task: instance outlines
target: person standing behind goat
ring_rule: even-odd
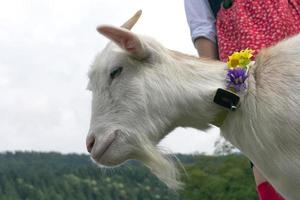
[[[187,19],[191,32],[193,42],[200,56],[209,57],[226,61],[229,55],[236,51],[248,48],[255,50],[255,56],[263,48],[271,46],[288,37],[296,34],[300,32],[300,0],[282,0],[278,1],[266,0],[194,0],[185,0],[185,7]]]
[[[300,32],[300,0],[282,0],[278,1],[266,0],[185,0],[185,7],[187,20],[190,28],[192,40],[198,52],[199,56],[214,59],[219,59],[225,62],[232,53],[248,48],[255,50],[254,57],[258,54],[261,49],[271,46],[284,39]],[[281,200],[283,199],[266,180],[254,166],[253,171],[257,188],[259,194],[260,200]]]

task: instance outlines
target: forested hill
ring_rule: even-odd
[[[0,154],[0,200],[106,200],[150,200],[154,199],[175,200],[179,199],[194,200],[257,200],[252,174],[249,168],[248,160],[240,155],[218,156],[220,157],[206,156],[177,155],[184,162],[188,175],[183,177],[186,184],[184,189],[177,194],[169,190],[161,183],[144,167],[136,162],[131,162],[122,167],[116,169],[103,171],[97,167],[92,163],[87,155],[78,155],[74,154],[64,155],[56,153],[19,152],[11,153],[8,152]]]

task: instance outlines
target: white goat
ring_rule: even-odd
[[[279,192],[287,199],[300,199],[300,54],[300,36],[296,36],[281,42],[273,47],[262,50],[258,56],[255,65],[251,68],[247,91],[241,97],[241,106],[234,112],[230,112],[212,102],[217,88],[225,88],[226,67],[225,63],[197,58],[166,49],[152,38],[137,35],[129,31],[142,13],[138,12],[135,16],[128,21],[120,28],[109,26],[100,26],[97,30],[102,34],[112,40],[97,57],[89,72],[90,83],[88,87],[92,92],[92,112],[90,130],[87,139],[87,147],[92,157],[97,163],[108,166],[115,166],[129,159],[137,159],[142,161],[163,181],[171,188],[177,188],[180,184],[177,177],[178,173],[172,162],[161,153],[155,146],[165,135],[178,126],[187,127],[192,127],[203,130],[214,124],[220,126],[223,136],[238,148],[248,157]],[[219,115],[224,112],[228,112],[226,119],[221,123],[216,120]]]

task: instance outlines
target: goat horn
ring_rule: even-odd
[[[124,23],[121,27],[126,29],[131,30],[132,28],[136,23],[140,17],[142,13],[142,10],[138,10],[129,20]]]

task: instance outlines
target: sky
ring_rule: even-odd
[[[88,69],[96,54],[101,51],[107,43],[107,39],[97,33],[95,28],[102,24],[108,24],[119,26],[138,10],[142,9],[143,13],[141,18],[132,30],[137,33],[154,37],[168,48],[190,54],[196,55],[196,51],[193,46],[185,16],[183,0],[151,0],[59,0],[14,0],[6,1],[2,0],[0,8],[0,142],[0,151],[30,150],[39,151],[55,151],[65,153],[86,153],[85,138],[89,127],[91,94],[86,90]],[[201,153],[212,154],[214,143],[219,135],[219,130],[215,128],[211,129],[205,133],[191,128],[177,128],[164,139],[159,145],[177,153]]]

